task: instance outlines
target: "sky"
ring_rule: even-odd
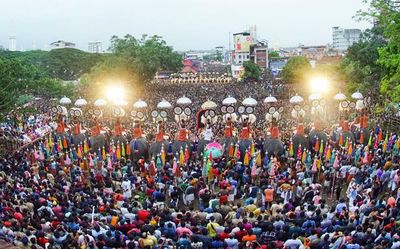
[[[353,18],[357,11],[368,7],[359,0],[0,0],[0,43],[4,48],[8,48],[10,35],[15,35],[17,39],[17,48],[26,50],[34,48],[43,49],[45,45],[57,40],[73,41],[81,50],[87,50],[88,42],[95,40],[103,41],[103,48],[107,48],[112,35],[122,36],[128,33],[137,36],[145,34],[162,36],[164,40],[176,50],[181,51],[189,50],[210,49],[220,46],[229,47],[229,34],[240,32],[252,25],[257,25],[257,37],[268,41],[271,47],[288,47],[302,45],[324,45],[332,42],[332,26],[340,26],[346,28],[357,28],[364,29],[371,26],[366,22],[359,22]]]

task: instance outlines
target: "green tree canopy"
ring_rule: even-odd
[[[293,57],[289,59],[287,63],[283,68],[280,74],[280,76],[285,82],[290,83],[302,83],[306,81],[307,81],[308,74],[310,73],[311,69],[312,69],[308,59],[306,57],[300,56],[296,56],[298,57]]]
[[[261,72],[261,70],[259,66],[253,62],[251,61],[246,61],[243,63],[244,69],[244,76],[243,76],[245,80],[258,80],[260,76]]]
[[[269,58],[279,58],[280,57],[278,52],[274,50],[270,51],[268,53]]]
[[[52,78],[60,79],[66,81],[78,80],[84,73],[88,73],[94,65],[103,59],[107,55],[101,54],[95,54],[89,53],[73,48],[63,48],[61,49],[54,49],[50,51],[33,50],[24,52],[16,51],[0,51],[0,58],[5,58],[7,59],[12,58],[17,59],[24,63],[34,65],[45,74]]]
[[[0,58],[0,85],[2,86],[0,89],[0,114],[11,109],[15,104],[19,104],[20,99],[18,98],[22,95],[57,97],[64,95],[70,96],[72,93],[72,87],[64,85],[59,81],[48,77],[34,65],[25,63],[15,58],[7,58],[9,59]]]
[[[84,76],[82,80],[83,84],[83,89],[96,89],[111,81],[115,81],[122,82],[129,86],[139,87],[153,79],[157,71],[179,71],[182,67],[182,57],[169,46],[158,36],[151,36],[143,35],[141,39],[137,39],[131,35],[127,35],[122,38],[115,36],[111,37],[111,45],[110,50],[112,53],[93,67],[90,73]]]

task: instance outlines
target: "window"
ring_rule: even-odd
[[[240,55],[238,55],[238,57],[240,60],[242,56]]]

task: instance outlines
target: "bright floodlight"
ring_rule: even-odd
[[[108,100],[114,103],[118,103],[119,101],[124,100],[124,97],[125,93],[123,87],[116,85],[109,85],[111,86],[106,87],[105,91],[106,91],[105,93]]]
[[[320,77],[315,77],[317,78],[313,78],[310,82],[311,91],[315,93],[327,92],[328,91],[330,86],[329,82],[326,78]]]

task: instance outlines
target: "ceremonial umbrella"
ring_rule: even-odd
[[[201,107],[203,107],[201,108],[207,110],[209,109],[213,109],[217,107],[217,104],[214,102],[210,100],[209,100],[205,102],[204,102]]]
[[[296,95],[292,97],[289,101],[291,104],[298,104],[303,102],[303,98],[300,96],[296,94]]]
[[[255,106],[257,105],[257,101],[253,98],[251,97],[247,97],[249,98],[244,99],[242,103],[243,105],[248,106]]]
[[[81,98],[80,97],[77,101],[76,99],[75,106],[77,106],[79,107],[87,105],[87,101],[85,99]]]
[[[192,101],[188,98],[184,96],[180,98],[179,98],[176,103],[179,105],[188,105],[192,104]]]
[[[223,100],[222,103],[224,105],[233,105],[237,103],[237,100],[234,98],[230,96],[229,96]]]
[[[346,100],[346,95],[344,95],[344,94],[340,92],[334,96],[334,100],[342,101]]]
[[[107,102],[103,99],[98,99],[94,102],[94,106],[101,107],[107,105]]]
[[[157,104],[157,108],[162,109],[168,109],[172,108],[172,106],[169,102],[164,99],[162,101]]]
[[[264,103],[266,104],[278,102],[276,101],[278,100],[274,97],[270,95],[271,96],[269,96],[264,99]]]
[[[62,105],[68,105],[72,103],[71,99],[65,96],[62,98],[61,98],[59,103]]]
[[[205,156],[208,157],[211,152],[213,158],[218,158],[222,156],[223,154],[223,146],[219,143],[214,141],[214,142],[207,144],[207,146],[205,148]]]
[[[146,102],[142,100],[140,100],[136,101],[133,105],[134,108],[143,109],[141,108],[146,108],[148,106]]]
[[[357,91],[351,95],[352,98],[358,100],[359,100],[363,99],[363,95],[358,91]]]

